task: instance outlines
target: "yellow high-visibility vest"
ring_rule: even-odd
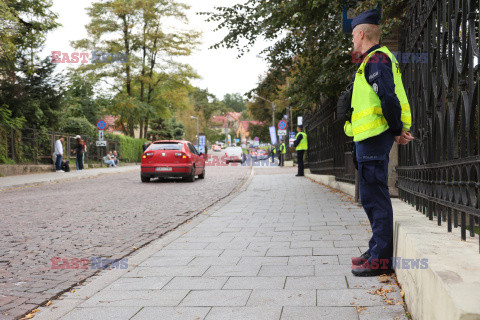
[[[395,92],[400,103],[402,111],[401,116],[401,120],[403,123],[403,130],[408,131],[410,130],[412,120],[410,107],[406,93],[403,85],[398,62],[393,54],[386,47],[382,47],[371,52],[363,61],[356,73],[353,90],[351,105],[353,109],[352,118],[352,122],[347,121],[344,126],[344,130],[347,136],[354,137],[354,141],[361,141],[371,137],[376,136],[386,131],[389,127],[382,111],[380,99],[366,79],[364,70],[367,63],[371,56],[376,52],[382,52],[388,55],[392,63],[392,70],[395,86]]]
[[[280,150],[282,154],[285,154],[286,152],[285,142],[284,144],[283,142],[280,146]]]
[[[301,135],[303,136],[299,144],[296,148],[297,152],[299,150],[308,150],[308,147],[307,134],[303,132],[298,132],[295,139],[297,139],[299,135]]]

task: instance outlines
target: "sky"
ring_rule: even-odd
[[[192,7],[187,13],[189,24],[185,29],[192,29],[203,32],[202,43],[192,55],[180,60],[191,65],[202,78],[191,83],[203,89],[207,89],[221,99],[228,93],[238,93],[243,94],[256,87],[259,77],[265,74],[267,70],[267,63],[258,54],[270,44],[262,40],[254,46],[250,52],[241,58],[237,59],[238,53],[236,49],[227,49],[209,50],[208,48],[222,39],[227,31],[214,32],[215,24],[205,22],[206,16],[200,16],[195,13],[213,11],[215,6],[230,6],[243,0],[182,0]],[[87,33],[84,27],[90,20],[85,9],[94,1],[90,0],[53,0],[54,5],[52,10],[59,15],[58,21],[63,25],[48,35],[44,51],[44,55],[51,55],[51,51],[74,52],[69,41],[82,39],[87,37]],[[59,68],[67,68],[67,64],[59,64]]]

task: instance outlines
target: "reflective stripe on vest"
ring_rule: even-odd
[[[395,93],[400,103],[402,111],[401,114],[401,120],[403,123],[403,130],[407,131],[410,130],[412,120],[410,106],[408,100],[402,81],[398,63],[394,55],[385,46],[373,51],[365,58],[357,71],[354,83],[352,98],[352,105],[353,111],[351,123],[347,121],[344,126],[344,130],[347,136],[353,136],[355,141],[361,141],[374,136],[381,134],[389,128],[386,120],[383,115],[380,99],[366,79],[364,70],[367,62],[375,52],[382,52],[388,55],[392,63],[392,70],[395,86]]]
[[[307,134],[303,132],[298,132],[295,139],[297,139],[299,135],[302,135],[302,138],[299,144],[296,148],[296,150],[308,150],[308,147]]]

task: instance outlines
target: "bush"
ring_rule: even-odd
[[[143,144],[148,140],[144,139],[136,139],[131,137],[120,135],[112,134],[108,134],[108,139],[114,140],[118,142],[118,150],[119,156],[122,161],[129,162],[141,162],[141,157],[143,153]]]
[[[96,130],[95,126],[90,123],[86,118],[78,117],[71,117],[67,118],[60,123],[60,131],[64,133],[68,133],[72,135],[81,135],[82,137],[86,136],[95,137],[96,135]]]

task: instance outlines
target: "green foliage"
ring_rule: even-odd
[[[131,137],[120,135],[112,134],[108,134],[106,138],[114,140],[118,142],[118,152],[121,160],[125,162],[141,162],[141,157],[143,153],[143,144],[148,140],[142,139],[136,139]]]
[[[258,137],[261,142],[270,142],[269,125],[266,123],[263,124],[250,124],[248,129],[250,134],[251,139]]]
[[[7,106],[10,111],[13,118],[18,118],[25,117],[25,127],[38,128],[43,127],[56,128],[58,124],[58,118],[60,111],[61,93],[59,89],[60,85],[63,81],[61,77],[53,75],[55,67],[47,58],[38,64],[33,71],[28,71],[28,65],[23,62],[19,64],[19,70],[14,83],[8,78],[0,78],[0,105]]]
[[[154,121],[152,121],[151,126],[152,129],[147,133],[153,135],[154,140],[179,140],[183,139],[185,132],[185,128],[183,124],[179,122],[174,118],[168,119],[163,119],[159,118]]]
[[[229,109],[233,110],[235,112],[241,112],[246,111],[247,107],[247,105],[246,107],[247,102],[242,96],[242,95],[238,93],[233,93],[235,94],[226,94],[223,99],[223,103],[224,103],[226,108]]]
[[[71,117],[84,117],[94,125],[102,115],[107,107],[112,104],[111,100],[100,95],[95,96],[94,90],[97,86],[99,82],[97,78],[89,74],[85,74],[81,75],[77,72],[69,72],[65,87],[66,89],[63,95],[61,103],[62,105],[62,116]]]
[[[326,99],[334,99],[347,84],[352,75],[356,65],[351,62],[352,42],[351,35],[343,34],[341,29],[342,11],[345,2],[325,0],[292,0],[288,1],[278,0],[267,1],[259,0],[249,0],[231,7],[218,7],[215,12],[210,14],[209,20],[218,22],[218,29],[227,29],[228,33],[222,41],[213,47],[238,48],[241,56],[249,50],[260,37],[275,42],[261,53],[266,56],[270,66],[267,76],[254,91],[261,93],[268,93],[274,97],[279,93],[280,87],[286,84],[288,78],[291,79],[286,96],[290,98],[290,102],[298,111],[320,104]],[[387,34],[401,23],[402,14],[406,12],[407,0],[387,0],[382,2],[383,14],[383,33]],[[347,1],[347,5],[359,13],[369,8],[376,7],[378,1],[368,0],[363,2]]]
[[[66,133],[73,135],[81,135],[83,138],[84,136],[95,137],[96,135],[96,130],[95,126],[90,123],[86,118],[76,117],[70,117],[72,118],[67,118],[62,121],[59,128],[61,132]]]

